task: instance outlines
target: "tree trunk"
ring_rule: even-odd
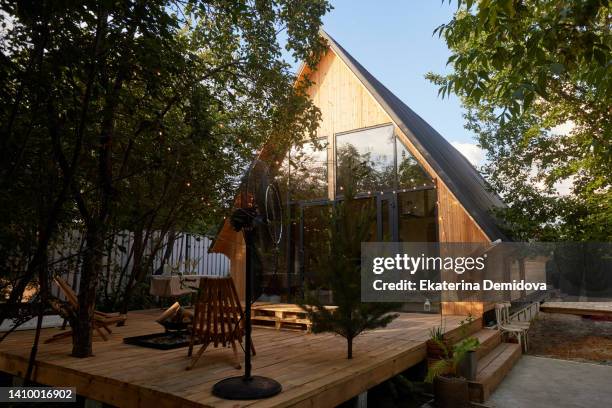
[[[72,354],[76,357],[88,357],[92,355],[92,349],[93,327],[92,323],[95,307],[97,280],[98,282],[98,273],[101,268],[102,254],[101,245],[103,241],[103,230],[98,224],[92,223],[87,227],[86,247],[81,270],[81,276],[79,288],[78,299],[79,306],[74,327],[73,344]]]
[[[112,175],[112,147],[114,127],[114,119],[118,102],[118,96],[122,87],[124,75],[120,70],[115,80],[112,89],[107,90],[106,99],[103,111],[98,150],[98,194],[96,205],[92,206],[93,211],[89,210],[80,192],[75,188],[73,192],[80,212],[87,225],[87,237],[86,250],[81,271],[78,299],[79,305],[73,339],[73,355],[77,357],[87,357],[92,355],[92,348],[93,328],[92,321],[95,308],[96,292],[99,275],[102,271],[102,261],[104,254],[104,242],[113,194]],[[108,12],[104,7],[100,7],[98,13],[98,27],[96,31],[96,46],[94,56],[98,53],[101,39],[106,33]],[[86,117],[82,117],[81,125],[85,131]],[[96,62],[92,60],[92,73],[97,69]]]
[[[48,279],[47,260],[45,255],[45,263],[39,265],[39,297],[40,309],[38,312],[35,336],[31,350],[26,373],[24,378],[25,382],[24,385],[28,385],[32,383],[31,381],[39,344],[42,325],[46,305],[48,297]]]
[[[160,266],[154,271],[154,275],[162,275],[164,271],[164,267],[168,261],[173,252],[174,243],[176,239],[177,235],[174,229],[170,229],[168,233],[168,237],[166,246],[164,250],[164,254],[160,263]]]
[[[144,250],[146,246],[146,238],[143,243],[143,235],[144,233],[142,225],[139,224],[136,231],[134,232],[133,251],[133,265],[124,293],[120,310],[120,314],[127,314],[129,305],[129,301],[131,296],[135,281],[140,273],[144,254]],[[123,321],[120,325],[124,325]]]

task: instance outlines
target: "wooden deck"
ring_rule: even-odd
[[[612,317],[612,302],[551,302],[547,301],[541,305],[541,311],[551,313],[569,314],[591,316]]]
[[[155,333],[163,330],[153,320],[161,312],[157,310],[129,312],[127,326],[114,328],[110,340],[105,342],[96,337],[94,344],[95,357],[79,359],[70,356],[71,345],[69,339],[49,344],[41,344],[35,368],[35,381],[46,385],[63,386],[75,386],[79,395],[117,406],[136,407],[143,406],[168,407],[172,406],[199,407],[207,406],[222,407],[284,407],[288,406],[313,407],[334,406],[411,367],[426,357],[426,342],[429,328],[440,325],[440,315],[404,313],[386,328],[367,333],[355,340],[353,360],[345,359],[346,345],[344,339],[330,334],[314,334],[254,327],[253,340],[258,354],[253,360],[254,374],[272,377],[282,383],[283,391],[271,399],[256,401],[230,401],[218,399],[211,394],[212,385],[221,379],[242,373],[230,366],[232,353],[230,349],[208,349],[193,370],[185,371],[188,361],[186,348],[163,351],[123,344],[123,337]],[[20,331],[12,334],[0,344],[0,370],[18,376],[24,376],[34,331]],[[456,330],[461,316],[445,316],[445,326],[448,331]],[[42,340],[56,333],[60,329],[43,329]]]

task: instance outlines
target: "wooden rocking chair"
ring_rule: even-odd
[[[108,326],[116,323],[123,322],[127,319],[127,315],[122,315],[110,314],[98,311],[94,311],[93,322],[93,328],[106,342],[108,338],[104,331],[111,335],[112,331]],[[54,276],[54,281],[58,286],[68,301],[69,309],[68,313],[75,314],[78,309],[78,297],[68,283],[58,276]],[[72,329],[55,335],[46,340],[45,343],[49,343],[59,339],[72,336]]]
[[[207,277],[201,279],[199,293],[196,304],[188,353],[188,357],[192,357],[187,369],[192,369],[209,345],[212,343],[214,347],[231,345],[233,352],[234,367],[240,370],[241,366],[238,356],[236,341],[242,346],[242,339],[244,335],[244,315],[237,292],[231,277],[218,278]],[[202,346],[192,358],[193,347],[196,342],[201,342]],[[255,350],[253,345],[252,348],[253,355],[255,355]]]

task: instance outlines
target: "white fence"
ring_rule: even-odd
[[[228,276],[230,268],[230,260],[223,254],[207,253],[212,241],[207,236],[179,232],[172,243],[172,248],[168,250],[169,240],[167,234],[160,240],[160,232],[152,232],[145,248],[144,254],[154,254],[154,259],[145,266],[149,275],[156,273],[185,274],[207,276]],[[129,231],[123,231],[114,235],[113,243],[105,251],[100,275],[101,281],[113,288],[117,288],[121,279],[121,287],[125,284],[133,266],[133,255],[134,233]],[[61,275],[77,291],[79,282],[81,262],[81,254],[84,247],[83,234],[76,230],[64,234],[63,239],[49,251],[49,263],[51,271]],[[53,285],[52,294],[59,297],[58,288]],[[120,278],[123,270],[124,277]]]
[[[190,234],[181,234],[174,242],[171,255],[165,265],[170,268],[172,272],[205,276],[228,276],[230,268],[230,261],[224,254],[208,253],[208,249],[212,243],[211,239],[205,236]],[[159,251],[153,264],[154,271],[161,267],[163,255],[163,251]],[[167,238],[165,245],[167,247]]]

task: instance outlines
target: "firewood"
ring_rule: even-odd
[[[180,309],[181,308],[179,303],[175,301],[175,303],[160,315],[156,320],[156,322],[160,323],[166,320],[170,320],[171,318],[175,316]]]

